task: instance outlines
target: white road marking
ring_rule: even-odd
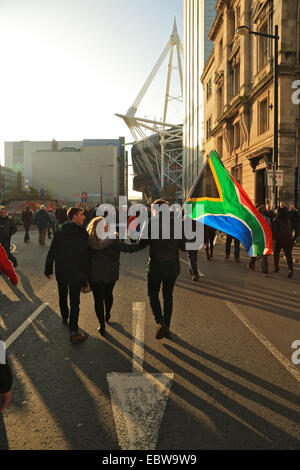
[[[133,302],[133,338],[134,343],[133,348],[133,359],[132,357],[133,365],[132,363],[133,368],[132,373],[138,372],[143,373],[144,348],[144,334],[145,312],[145,308],[146,306],[144,302]]]
[[[33,321],[48,305],[48,303],[43,303],[32,313],[30,317],[28,317],[22,325],[5,341],[6,347],[7,349],[18,337]]]
[[[132,373],[111,373],[107,375],[107,378],[118,439],[119,445],[122,450],[152,450],[156,449],[159,430],[164,413],[174,375],[173,373],[159,373],[155,374],[143,373],[144,347],[145,302],[133,302],[133,342]]]
[[[2,341],[0,341],[0,364],[4,365],[5,363],[6,365],[6,347],[4,342]]]
[[[229,308],[242,322],[257,338],[269,351],[285,368],[299,383],[300,381],[300,372],[276,347],[261,333],[257,329],[238,309],[235,305],[228,301],[224,301]]]
[[[180,260],[180,261],[188,265],[189,265],[189,262],[185,260],[184,261],[181,257]],[[200,277],[205,277],[205,275],[201,272],[198,270],[198,273]]]

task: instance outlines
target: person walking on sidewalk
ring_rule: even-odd
[[[6,208],[2,207],[0,211],[0,242],[7,254],[8,258],[13,264],[14,268],[18,267],[17,266],[17,259],[11,254],[10,249],[11,238],[13,234],[17,232],[17,228],[15,223],[13,219],[9,217]]]
[[[39,244],[41,245],[45,245],[45,239],[49,223],[50,223],[50,219],[44,205],[41,205],[39,210],[35,213],[34,218],[34,224],[37,225],[39,233]]]
[[[21,219],[24,226],[25,233],[24,238],[24,243],[28,243],[30,241],[29,230],[30,232],[30,227],[33,223],[33,215],[31,210],[30,209],[29,205],[28,204],[23,212],[22,211]]]
[[[230,257],[230,255],[232,240],[234,240],[234,252],[235,262],[238,263],[240,262],[240,241],[232,236],[228,234],[227,234],[226,238],[225,251],[225,258],[227,261]]]
[[[80,297],[81,287],[86,284],[89,272],[88,259],[88,234],[83,226],[84,218],[83,209],[74,207],[68,210],[68,214],[69,222],[65,222],[56,232],[52,241],[46,260],[44,273],[46,277],[50,279],[53,272],[53,263],[55,263],[55,273],[58,286],[59,298],[59,305],[63,324],[68,325],[69,321],[70,339],[71,343],[78,343],[87,339],[87,335],[80,333],[78,325]],[[68,292],[70,299],[70,311],[68,305]]]
[[[281,249],[283,249],[289,270],[288,277],[292,279],[293,273],[293,265],[292,250],[293,246],[292,229],[292,225],[287,208],[283,206],[278,208],[275,212],[275,216],[272,224],[272,228],[274,243],[273,249],[274,253],[274,272],[277,273],[279,272],[279,265],[280,253]]]
[[[11,370],[9,364],[7,360],[5,344],[0,337],[0,413],[7,407],[10,401],[11,397],[11,390],[13,379]],[[10,262],[4,249],[0,243],[0,272],[4,273],[8,277],[10,281],[13,285],[17,285],[18,279],[16,272],[15,272],[11,262]]]
[[[54,237],[56,230],[57,222],[55,214],[51,208],[50,208],[48,212],[48,214],[50,221],[48,227],[48,239],[51,239],[51,228]]]
[[[99,326],[98,330],[102,336],[105,336],[105,320],[108,323],[111,316],[111,310],[113,303],[113,290],[115,285],[119,278],[120,252],[132,253],[138,251],[138,247],[133,244],[129,245],[121,241],[117,238],[114,239],[108,238],[108,226],[104,218],[100,216],[91,220],[87,228],[89,236],[88,242],[89,246],[90,277],[89,280],[94,298],[95,311],[99,322]],[[104,309],[105,311],[105,319],[104,318]]]

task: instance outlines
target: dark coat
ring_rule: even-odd
[[[114,282],[119,280],[120,252],[132,253],[138,251],[138,246],[126,244],[118,239],[109,239],[101,240],[95,237],[89,237],[89,253],[90,275],[90,281],[94,282],[99,281],[107,283]]]
[[[162,223],[161,213],[151,218],[148,224],[147,223],[143,226],[140,237],[137,243],[138,248],[142,249],[149,246],[149,257],[146,270],[148,276],[154,276],[162,279],[175,278],[179,275],[180,271],[179,250],[185,251],[185,240],[183,235],[181,239],[175,239],[174,234],[174,217],[171,212],[170,221],[170,236],[167,240],[163,238]],[[159,217],[159,239],[151,239],[151,226],[155,221],[155,217]]]
[[[24,225],[31,225],[33,222],[33,215],[30,209],[27,210],[27,209],[23,211],[22,214],[21,218]]]
[[[11,237],[17,230],[16,224],[15,223],[12,219],[7,216],[3,218],[1,216],[0,219],[0,241],[9,241]]]
[[[34,218],[34,224],[36,224],[37,225],[39,229],[48,228],[49,222],[50,224],[50,219],[48,213],[45,209],[41,209],[35,213]]]
[[[66,282],[75,285],[84,284],[88,278],[89,273],[88,258],[88,235],[84,227],[78,225],[73,222],[65,222],[57,231],[54,236],[46,259],[45,270],[45,275],[53,275],[53,264],[55,261],[55,272],[57,281]]]
[[[281,209],[279,208],[276,212],[275,216],[272,223],[272,229],[274,240],[276,245],[280,245],[282,247],[290,247],[293,245],[292,238],[292,224],[288,212],[285,208]]]

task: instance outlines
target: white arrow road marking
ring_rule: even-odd
[[[8,348],[17,338],[33,321],[48,305],[48,303],[44,303],[40,305],[40,307],[33,312],[30,317],[28,317],[22,325],[5,341],[6,348]]]
[[[157,442],[159,430],[164,413],[174,375],[173,373],[159,373],[155,374],[143,373],[144,345],[145,302],[135,302],[133,305],[133,331],[135,331],[134,337],[133,356],[132,363],[133,369],[133,373],[111,373],[107,375],[107,378],[116,428],[119,444],[122,450],[155,450]]]

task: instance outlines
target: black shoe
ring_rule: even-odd
[[[98,330],[101,336],[105,336],[105,326],[102,326],[98,327]]]
[[[155,337],[157,339],[161,339],[165,336],[166,326],[164,323],[160,323],[157,325],[157,329]]]
[[[169,339],[170,337],[170,331],[168,326],[165,326],[165,328],[164,337]]]
[[[106,318],[105,316],[106,322],[107,323],[109,323],[111,317],[110,313],[106,313]]]

